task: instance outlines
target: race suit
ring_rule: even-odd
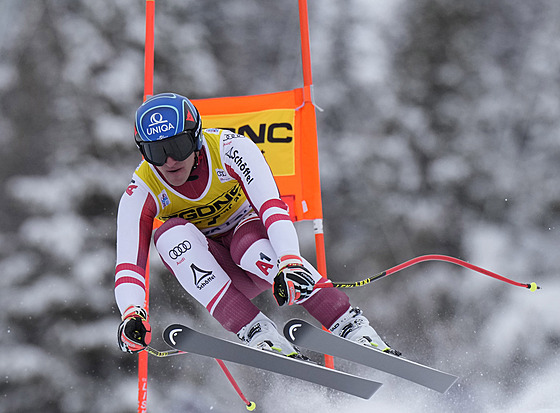
[[[203,133],[203,146],[198,155],[198,161],[186,183],[178,187],[171,186],[152,164],[142,161],[134,173],[130,183],[120,200],[117,221],[117,261],[115,275],[115,298],[121,314],[131,305],[144,306],[146,265],[155,219],[164,222],[154,233],[154,244],[165,265],[176,277],[184,289],[198,301],[228,330],[236,333],[260,312],[250,300],[271,286],[278,271],[277,259],[285,255],[300,255],[298,238],[287,207],[281,199],[271,171],[259,148],[248,138],[226,130],[206,129]],[[350,307],[347,295],[336,289],[317,290],[300,304],[324,325],[329,326]],[[323,277],[309,264],[305,262],[316,282]]]

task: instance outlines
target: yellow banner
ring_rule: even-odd
[[[202,115],[203,128],[214,128],[227,129],[250,138],[257,144],[263,153],[275,176],[287,176],[295,174],[295,109],[271,109],[260,111],[236,114],[218,115]]]

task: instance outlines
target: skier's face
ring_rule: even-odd
[[[189,176],[194,165],[196,152],[188,156],[185,160],[181,161],[175,161],[172,157],[168,157],[164,165],[160,166],[156,166],[157,169],[168,182],[173,186],[179,186],[185,183],[189,177]]]

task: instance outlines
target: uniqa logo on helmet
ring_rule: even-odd
[[[148,111],[142,116],[141,125],[145,136],[151,141],[163,139],[173,136],[180,132],[177,127],[178,125],[179,115],[175,107],[167,106],[158,106]]]

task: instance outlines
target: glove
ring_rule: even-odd
[[[122,317],[122,321],[118,329],[118,343],[121,350],[132,354],[136,353],[144,349],[151,342],[151,328],[147,320],[147,314],[146,310],[138,306],[131,306],[127,308]]]
[[[301,258],[293,255],[288,255],[280,258],[278,263],[279,271],[274,280],[273,287],[273,294],[279,306],[286,304],[291,305],[297,303],[310,296],[313,291],[315,282],[309,270],[304,266]]]

